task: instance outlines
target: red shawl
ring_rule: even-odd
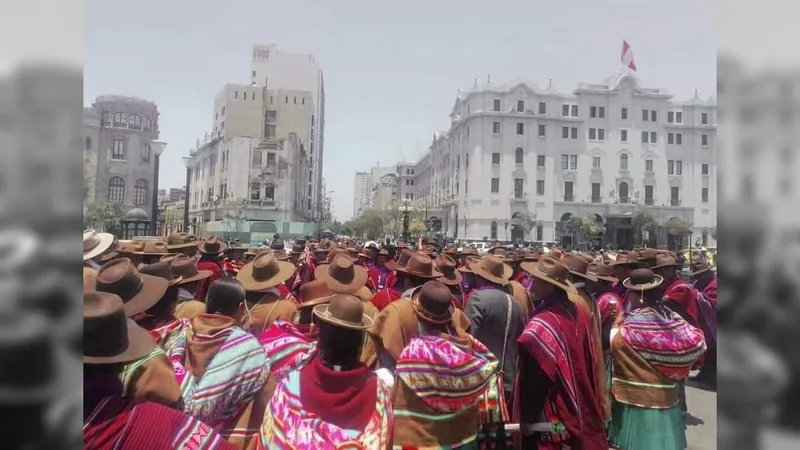
[[[678,278],[669,284],[664,293],[664,297],[675,304],[679,307],[678,313],[688,322],[696,328],[700,322],[699,319],[699,310],[697,301],[694,290],[685,280]]]
[[[386,288],[375,293],[371,300],[374,306],[380,311],[385,308],[394,301],[398,300],[402,297],[402,293],[392,288]]]
[[[614,320],[623,309],[623,301],[620,296],[613,292],[605,292],[597,296],[597,306],[601,317],[601,324],[606,324],[610,320]]]
[[[205,280],[199,281],[199,286],[197,290],[196,298],[201,302],[205,302],[207,293],[210,286],[214,281],[223,277],[224,275],[223,270],[219,263],[214,261],[198,261],[197,266],[198,270],[207,270],[212,272],[211,276]]]

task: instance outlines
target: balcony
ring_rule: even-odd
[[[624,197],[619,197],[619,203],[622,204],[627,204],[631,203],[630,199],[631,198],[626,196]]]
[[[670,206],[681,206],[681,200],[679,199],[670,199],[669,204],[670,202]]]
[[[563,200],[565,202],[575,202],[576,200],[576,199],[575,195],[571,194],[565,194]]]
[[[654,198],[645,198],[644,202],[646,204],[644,205],[653,206],[654,204]]]
[[[512,204],[519,203],[527,203],[528,201],[528,194],[523,192],[519,192],[515,191],[510,201]]]
[[[592,196],[591,199],[591,203],[602,203],[602,197],[598,196]]]

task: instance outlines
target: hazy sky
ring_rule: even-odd
[[[622,38],[630,43],[645,87],[666,88],[680,100],[692,98],[695,88],[703,99],[716,94],[716,3],[706,0],[590,0],[512,1],[441,0],[389,2],[362,0],[251,0],[247,1],[171,0],[85,0],[85,104],[100,94],[132,95],[155,101],[159,105],[161,137],[168,145],[161,164],[160,188],[182,187],[186,176],[181,159],[202,135],[212,128],[213,97],[225,82],[248,83],[252,44],[276,43],[282,51],[314,54],[324,70],[326,97],[325,159],[324,176],[332,193],[336,217],[346,221],[352,213],[354,172],[375,164],[390,165],[402,159],[415,161],[429,144],[435,130],[446,127],[457,89],[472,87],[476,76],[482,84],[489,74],[495,83],[521,75],[546,88],[549,78],[560,91],[573,90],[578,82],[599,82],[618,70]]]

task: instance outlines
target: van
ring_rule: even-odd
[[[492,247],[488,242],[478,242],[473,244],[473,245],[476,250],[477,254],[482,255],[486,254]]]

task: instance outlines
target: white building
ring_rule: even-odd
[[[523,78],[501,85],[477,86],[459,93],[451,113],[451,128],[435,135],[428,153],[417,164],[417,188],[433,219],[440,220],[446,236],[476,240],[485,239],[574,242],[575,237],[565,227],[571,214],[591,214],[603,225],[606,241],[621,247],[632,247],[634,231],[630,219],[636,203],[649,204],[661,223],[673,218],[692,224],[694,236],[713,246],[710,230],[716,226],[717,153],[715,149],[717,111],[715,99],[701,100],[696,96],[688,102],[677,102],[662,89],[645,89],[633,75],[620,73],[599,84],[581,84],[572,94],[562,93],[550,86],[544,90]],[[659,230],[658,244],[667,244],[665,234]]]
[[[368,171],[362,172],[356,172],[354,180],[354,195],[353,218],[357,217],[366,210],[375,207],[374,199],[375,189],[378,184],[380,179],[386,174],[395,173],[395,166],[380,166],[379,162]]]
[[[254,45],[252,50],[251,73],[251,83],[275,89],[310,92],[313,107],[308,126],[309,139],[305,141],[311,167],[311,177],[308,183],[311,192],[312,212],[315,217],[319,217],[322,212],[322,203],[324,195],[322,188],[324,148],[325,96],[323,72],[313,55],[288,53],[279,50],[275,44],[269,45]],[[293,130],[299,136],[304,135],[298,130]]]

